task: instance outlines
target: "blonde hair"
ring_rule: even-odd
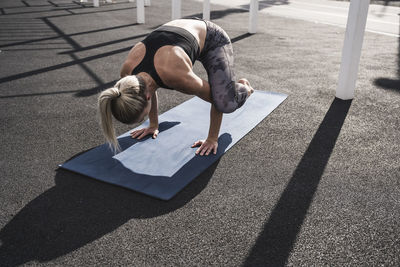
[[[145,108],[147,104],[145,93],[145,86],[143,80],[137,76],[131,75],[133,76],[127,76],[119,80],[114,87],[104,90],[100,95],[98,99],[98,103],[100,119],[100,123],[106,140],[114,153],[118,153],[121,149],[117,140],[113,124],[112,116],[119,121],[123,123],[130,124],[134,123],[139,117]]]

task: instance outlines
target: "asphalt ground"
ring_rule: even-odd
[[[170,1],[152,1],[152,6],[146,9],[146,25],[136,25],[135,3],[119,2],[95,8],[88,4],[63,0],[41,1],[4,1],[0,5],[0,125],[1,129],[0,192],[0,266],[31,265],[83,266],[92,265],[168,266],[320,266],[325,265],[400,266],[400,118],[400,71],[398,38],[370,33],[365,35],[354,101],[342,101],[334,98],[340,64],[345,29],[327,25],[260,14],[259,34],[247,35],[248,14],[241,10],[212,5],[212,20],[224,28],[233,40],[237,77],[248,77],[255,89],[285,93],[290,96],[284,103],[172,200],[165,202],[63,170],[59,170],[57,166],[71,157],[104,142],[97,120],[96,104],[98,92],[112,85],[118,77],[121,64],[131,47],[153,29],[170,19]],[[173,91],[161,89],[159,111],[162,113],[192,97]],[[183,16],[201,15],[201,3],[182,0]],[[123,133],[134,126],[117,124],[117,133]],[[197,62],[194,69],[205,79],[205,72]]]
[[[399,7],[400,5],[400,0],[370,0],[370,3],[373,4],[377,4],[387,6],[395,6]],[[338,1],[345,1],[349,2],[351,0],[335,0]]]
[[[303,20],[311,22],[324,24],[346,28],[350,5],[347,1],[321,0],[263,0],[259,2],[259,13],[269,14],[267,15]],[[397,37],[400,36],[399,28],[400,26],[399,21],[400,7],[375,4],[370,4],[368,11],[368,18],[366,24],[365,31]],[[213,0],[213,3],[221,5],[249,10],[250,6],[248,0],[232,0],[228,1],[222,0]],[[199,2],[204,2],[201,0],[196,0]]]

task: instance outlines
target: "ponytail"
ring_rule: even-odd
[[[101,93],[98,100],[98,104],[99,108],[101,125],[105,138],[114,154],[119,152],[121,150],[118,141],[117,141],[112,119],[111,103],[113,99],[115,99],[119,97],[121,93],[119,92],[118,88],[113,87],[106,90]]]
[[[147,104],[145,93],[145,86],[143,81],[141,78],[134,76],[126,76],[117,82],[115,87],[107,89],[101,93],[98,99],[98,103],[101,127],[103,131],[105,138],[111,149],[115,154],[121,151],[114,129],[112,115],[119,121],[128,124],[134,123],[145,108]]]

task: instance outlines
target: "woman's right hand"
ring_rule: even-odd
[[[140,129],[138,130],[133,131],[130,133],[132,138],[142,139],[144,137],[148,135],[152,135],[152,137],[154,140],[157,136],[159,132],[159,131],[157,126],[148,126],[150,127]]]

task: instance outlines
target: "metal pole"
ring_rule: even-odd
[[[251,0],[250,4],[249,23],[249,33],[253,33],[252,34],[257,32],[258,20],[258,11],[259,7],[258,0]]]
[[[181,18],[181,0],[172,0],[172,20],[173,20]]]
[[[142,24],[146,23],[145,22],[145,13],[144,4],[144,0],[138,0],[136,1],[137,5],[137,23]]]
[[[336,97],[345,100],[354,98],[354,91],[356,82],[362,46],[365,29],[370,1],[371,0],[351,0],[348,16],[347,24],[342,54],[342,58],[339,76],[338,86],[336,92]]]
[[[210,0],[204,0],[203,3],[203,19],[208,20],[210,20]]]

